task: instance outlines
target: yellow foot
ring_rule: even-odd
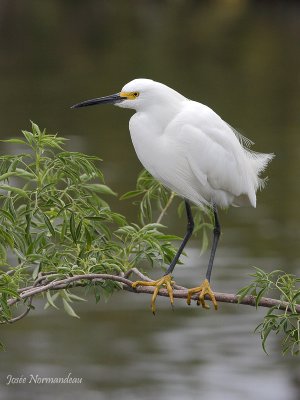
[[[210,297],[216,311],[218,309],[218,305],[213,292],[210,287],[209,281],[206,278],[199,287],[196,287],[188,290],[187,303],[189,306],[191,303],[191,298],[194,294],[199,292],[199,297],[197,301],[197,305],[201,304],[203,308],[209,309],[209,306],[206,304],[205,299],[205,295],[207,295]]]
[[[155,314],[156,308],[155,302],[160,288],[163,286],[167,289],[170,300],[172,306],[173,308],[174,301],[173,294],[173,290],[172,285],[176,282],[172,281],[172,275],[168,274],[155,281],[135,281],[132,285],[133,288],[136,288],[136,286],[151,286],[155,287],[155,289],[152,296],[151,303],[151,309],[153,314]]]

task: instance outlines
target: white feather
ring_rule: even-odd
[[[180,195],[198,205],[207,205],[213,203],[222,207],[245,205],[256,206],[256,190],[266,182],[258,176],[265,168],[274,155],[251,152],[248,148],[254,143],[235,130],[218,116],[215,112],[205,105],[187,99],[180,94],[160,83],[144,79],[137,79],[126,85],[121,91],[128,92],[139,92],[139,97],[135,100],[126,100],[118,106],[133,108],[137,111],[130,121],[130,131],[134,147],[141,162],[149,172],[166,186]]]

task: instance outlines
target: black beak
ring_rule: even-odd
[[[76,104],[71,107],[72,109],[77,108],[95,105],[100,104],[115,104],[120,102],[127,99],[125,98],[127,97],[121,97],[119,93],[111,95],[102,97],[84,101],[80,103]]]

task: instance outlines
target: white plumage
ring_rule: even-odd
[[[155,300],[160,286],[166,286],[173,305],[172,282],[172,273],[193,231],[194,225],[190,201],[200,206],[206,205],[212,207],[214,219],[213,242],[205,279],[200,286],[188,290],[187,303],[190,304],[193,294],[199,293],[197,303],[208,309],[204,296],[210,297],[216,310],[218,306],[213,292],[210,287],[210,280],[216,250],[221,231],[217,207],[248,205],[256,206],[256,190],[265,183],[259,176],[274,155],[251,152],[248,148],[253,143],[233,129],[212,110],[203,104],[190,100],[163,84],[147,79],[135,79],[124,86],[121,93],[89,100],[76,104],[73,108],[83,107],[98,104],[111,103],[120,107],[136,109],[136,113],[131,117],[129,125],[132,141],[138,157],[145,168],[158,180],[173,191],[185,198],[185,204],[188,222],[185,236],[174,258],[170,264],[164,276],[156,281],[137,281],[132,284],[133,289],[139,285],[156,287],[151,302],[153,314],[155,311]]]
[[[136,93],[137,97],[133,99],[126,99],[115,105],[121,107],[132,108],[137,111],[130,120],[129,126],[133,144],[138,157],[142,164],[152,175],[166,186],[180,195],[198,205],[208,205],[213,203],[221,207],[248,205],[256,206],[256,190],[262,186],[263,181],[259,176],[273,157],[273,154],[255,153],[246,148],[252,143],[249,139],[245,138],[233,129],[210,108],[200,103],[192,101],[165,85],[148,79],[135,79],[124,86],[121,93]]]

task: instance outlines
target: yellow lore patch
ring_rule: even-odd
[[[134,100],[139,96],[139,92],[122,92],[118,95],[121,97],[123,97],[129,100]]]

